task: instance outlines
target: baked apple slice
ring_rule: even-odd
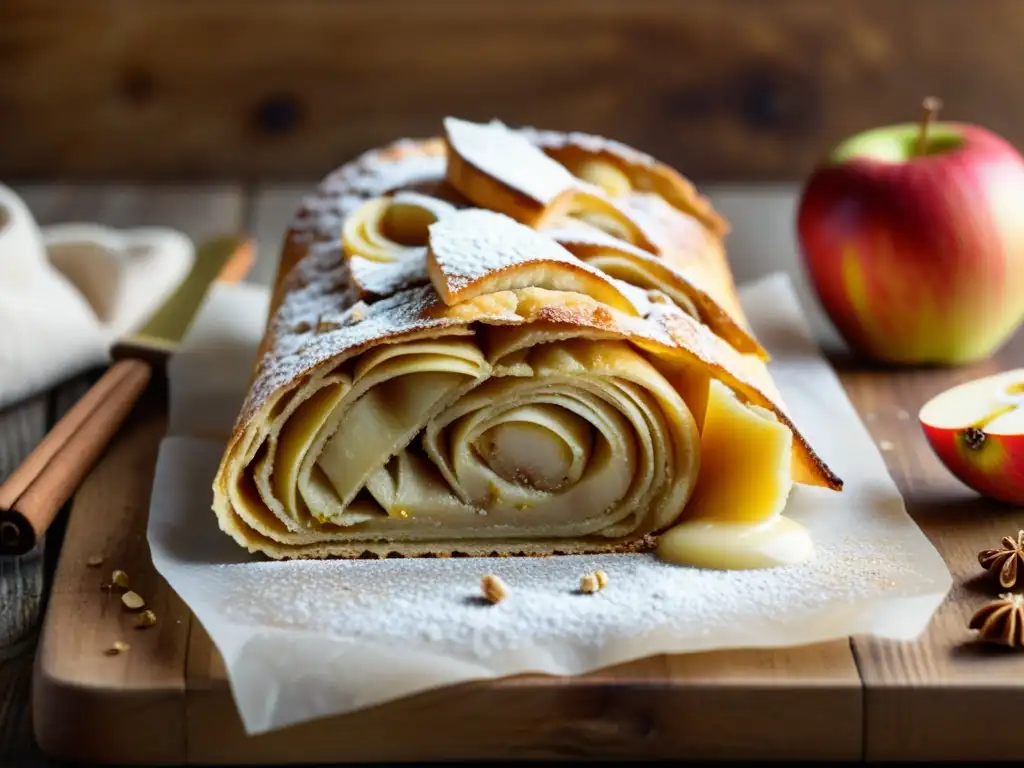
[[[1024,504],[1024,369],[1017,369],[963,383],[940,393],[924,405],[919,414],[919,420],[930,446],[946,467],[962,482],[985,496],[1014,504]]]

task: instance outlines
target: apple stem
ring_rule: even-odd
[[[926,97],[922,103],[922,111],[919,126],[919,131],[917,139],[916,156],[921,156],[926,153],[928,133],[929,128],[934,121],[943,103],[936,97]]]

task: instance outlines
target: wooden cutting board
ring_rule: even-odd
[[[953,479],[930,453],[915,419],[918,408],[931,395],[953,384],[1002,369],[1024,366],[1023,332],[993,360],[961,370],[890,371],[860,368],[834,357],[844,386],[879,446],[914,518],[945,558],[956,583],[925,634],[915,642],[899,643],[858,638],[787,650],[727,652],[655,657],[580,678],[529,676],[463,685],[429,692],[353,714],[321,720],[251,738],[245,736],[231,696],[222,661],[198,622],[152,567],[145,536],[150,487],[166,417],[164,393],[151,391],[75,498],[37,659],[34,699],[35,730],[42,748],[52,755],[75,760],[140,764],[407,761],[504,758],[872,759],[1024,759],[1024,741],[1012,737],[1018,713],[1024,709],[1024,655],[979,645],[966,625],[971,614],[996,592],[977,564],[976,554],[1024,525],[1024,511],[981,499]],[[125,571],[159,617],[156,628],[134,631],[116,595],[99,588],[114,567]],[[103,654],[118,639],[132,646],[117,657]],[[99,569],[86,564],[95,555],[105,558]]]

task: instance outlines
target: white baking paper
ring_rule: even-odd
[[[788,278],[776,275],[744,288],[742,298],[756,334],[773,355],[771,370],[795,421],[846,485],[843,493],[797,486],[786,513],[810,528],[817,546],[811,563],[765,571],[724,572],[669,566],[645,555],[486,559],[271,562],[246,554],[219,530],[210,507],[212,483],[227,432],[242,400],[267,309],[266,293],[257,289],[219,286],[212,292],[171,370],[172,432],[161,447],[152,502],[148,537],[156,567],[194,612],[222,654],[245,729],[251,734],[368,706],[430,688],[476,679],[524,673],[578,674],[649,655],[730,648],[794,646],[859,634],[910,640],[924,629],[952,583],[946,565],[908,515],[879,453],[832,371],[811,339]],[[508,598],[494,606],[479,601],[479,579],[486,573],[498,574],[511,588]],[[597,595],[578,594],[579,576],[600,567],[609,574],[609,585]]]

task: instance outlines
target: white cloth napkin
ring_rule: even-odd
[[[14,191],[0,184],[0,409],[110,359],[110,347],[117,338],[140,327],[190,272],[196,254],[192,241],[182,233],[165,228],[118,230],[96,224],[72,223],[40,228],[25,204]]]

